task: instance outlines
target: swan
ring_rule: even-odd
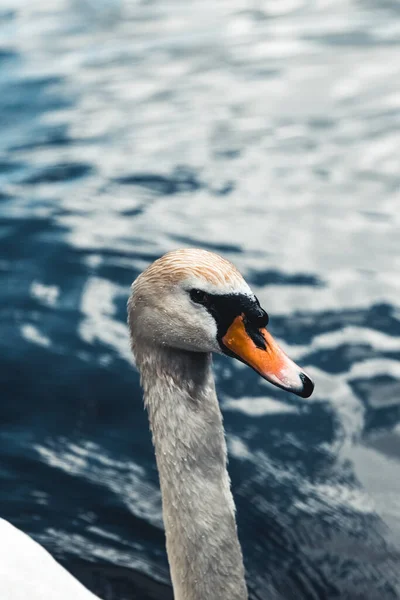
[[[170,252],[155,261],[133,282],[128,303],[128,319],[132,350],[140,376],[151,430],[160,482],[167,551],[175,600],[246,600],[248,596],[241,549],[237,533],[234,502],[227,467],[227,453],[222,418],[215,390],[211,356],[212,352],[224,354],[240,360],[275,385],[305,398],[311,395],[314,385],[310,377],[288,358],[267,330],[268,316],[236,267],[221,256],[202,249],[184,249]],[[50,554],[29,537],[5,521],[0,520],[0,597],[4,600],[93,600],[97,599],[53,559]]]

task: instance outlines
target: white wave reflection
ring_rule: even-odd
[[[79,326],[79,333],[83,340],[91,344],[97,341],[102,342],[105,346],[113,348],[117,352],[119,356],[130,362],[133,362],[129,340],[129,335],[126,323],[118,321],[114,318],[115,310],[115,299],[117,295],[126,295],[126,289],[116,285],[108,280],[95,277],[88,279],[82,294],[81,310],[85,318]]]
[[[32,324],[23,324],[20,328],[21,334],[24,339],[31,343],[44,347],[51,347],[51,340],[38,329],[39,328]]]
[[[257,417],[269,414],[296,413],[299,410],[292,406],[267,397],[242,397],[239,399],[225,399],[222,403],[222,409],[225,410],[238,411],[249,416]]]
[[[34,281],[31,285],[31,295],[39,300],[42,304],[53,307],[56,306],[59,295],[59,288],[54,285],[47,285],[42,283],[38,281]]]
[[[73,443],[66,439],[59,439],[57,443],[50,446],[37,444],[33,447],[39,455],[41,460],[53,468],[59,469],[71,475],[83,477],[87,480],[109,489],[121,500],[125,503],[127,507],[133,514],[162,529],[161,506],[161,498],[159,489],[147,480],[145,470],[132,460],[117,460],[107,455],[105,449],[90,441],[83,441],[79,443]]]

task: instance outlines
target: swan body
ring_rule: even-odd
[[[1,600],[100,600],[88,590],[69,573],[38,543],[3,519],[0,519],[0,596]]]
[[[215,254],[200,249],[187,249],[170,252],[153,263],[134,281],[128,305],[128,316],[132,349],[140,375],[154,444],[161,489],[167,549],[175,600],[247,600],[247,593],[242,555],[237,533],[234,504],[226,465],[227,455],[222,418],[217,399],[213,377],[211,353],[225,353],[244,362],[275,385],[307,398],[313,391],[313,384],[309,377],[284,354],[267,330],[268,316],[239,272],[230,262]],[[0,520],[0,599],[8,600],[96,600],[95,596],[74,579],[38,544],[6,522]]]

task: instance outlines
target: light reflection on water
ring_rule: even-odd
[[[134,576],[132,569],[161,582],[168,581],[156,470],[136,372],[132,368],[124,309],[131,281],[155,257],[176,246],[200,246],[223,253],[241,269],[272,316],[271,328],[287,351],[314,376],[317,386],[311,402],[301,404],[229,360],[217,359],[215,366],[230,450],[230,468],[252,598],[316,598],[399,598],[400,450],[399,186],[400,182],[399,10],[396,2],[357,1],[201,2],[30,2],[5,0],[0,8],[1,45],[0,50],[0,273],[5,277],[0,296],[3,401],[1,405],[0,450],[2,456],[0,513],[35,536],[91,586],[120,600],[139,590],[142,598],[168,598],[168,590]],[[83,560],[103,565],[95,576]]]

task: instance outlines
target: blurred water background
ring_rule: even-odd
[[[400,599],[400,3],[396,0],[96,0],[1,0],[0,5],[0,380],[0,514],[30,534],[105,600],[172,599],[165,550],[157,472],[137,373],[131,364],[125,309],[131,281],[150,261],[174,247],[199,246],[220,252],[240,268],[271,315],[270,328],[291,356],[314,376],[317,390],[307,403],[268,385],[253,372],[226,358],[216,358],[215,369],[230,451],[230,468],[251,599]]]

